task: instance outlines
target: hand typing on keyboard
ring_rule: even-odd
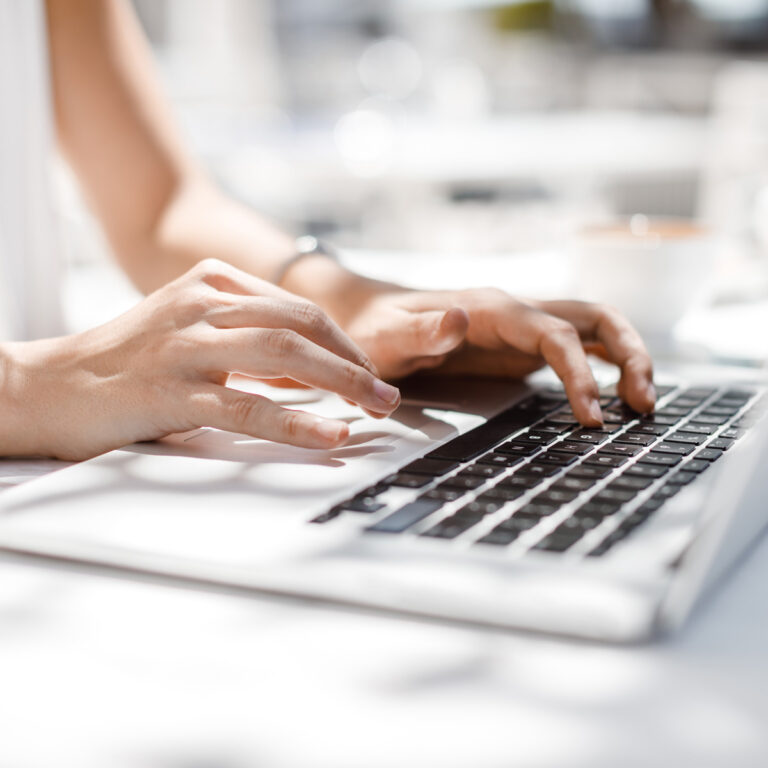
[[[520,378],[548,363],[563,381],[575,417],[585,426],[596,426],[603,423],[598,388],[587,361],[587,353],[593,353],[620,368],[618,395],[638,413],[653,411],[656,395],[652,380],[652,364],[641,338],[624,317],[610,307],[573,301],[535,302],[518,300],[498,289],[475,289],[459,291],[411,291],[379,283],[366,299],[358,303],[354,311],[338,319],[346,331],[369,355],[385,378],[396,379],[418,370],[429,369],[447,373],[466,373]]]

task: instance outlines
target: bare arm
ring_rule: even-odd
[[[267,280],[293,252],[293,239],[216,190],[186,153],[158,86],[148,48],[127,0],[47,0],[56,113],[61,144],[73,165],[123,267],[139,287],[148,293],[173,280],[203,259],[213,257]],[[385,378],[398,378],[421,368],[520,377],[548,362],[564,381],[575,414],[583,424],[594,425],[601,421],[597,387],[586,359],[586,349],[598,351],[621,368],[620,392],[636,410],[651,410],[655,401],[650,359],[635,331],[614,310],[589,304],[520,302],[499,291],[415,292],[365,279],[321,257],[304,259],[289,270],[281,286],[320,305],[369,356]]]
[[[57,126],[60,143],[105,231],[122,266],[140,289],[148,293],[175,278],[204,258],[217,257],[260,277],[268,277],[292,253],[293,241],[251,211],[221,194],[188,156],[158,84],[150,52],[130,6],[123,0],[47,0],[51,58]]]

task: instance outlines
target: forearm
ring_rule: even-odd
[[[148,293],[173,280],[205,258],[217,258],[263,279],[270,280],[281,271],[280,267],[294,255],[296,246],[292,236],[276,227],[247,207],[227,197],[204,181],[189,182],[166,206],[156,225],[146,236],[117,239],[113,244],[123,267],[141,291]],[[321,306],[342,325],[374,293],[397,289],[397,286],[362,277],[327,257],[309,255],[291,266],[283,275],[280,286],[290,292],[308,299]]]
[[[244,206],[222,194],[206,181],[201,179],[187,181],[169,198],[153,226],[145,231],[135,231],[111,238],[113,247],[123,268],[142,292],[149,293],[183,274],[200,261],[207,258],[218,258],[264,279],[269,279],[284,261],[293,254],[294,243],[292,238]]]

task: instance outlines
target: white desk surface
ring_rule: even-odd
[[[192,589],[0,557],[0,767],[146,768],[347,767],[481,768],[532,767],[768,766],[768,599],[764,585],[768,572],[768,541],[763,541],[735,576],[709,602],[681,634],[655,645],[619,648],[342,610],[325,606]],[[17,476],[54,466],[0,461],[0,475]]]

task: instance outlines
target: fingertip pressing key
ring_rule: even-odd
[[[591,419],[599,426],[603,426],[604,422],[601,407],[599,401],[595,399],[591,401],[589,408],[589,414]]]

